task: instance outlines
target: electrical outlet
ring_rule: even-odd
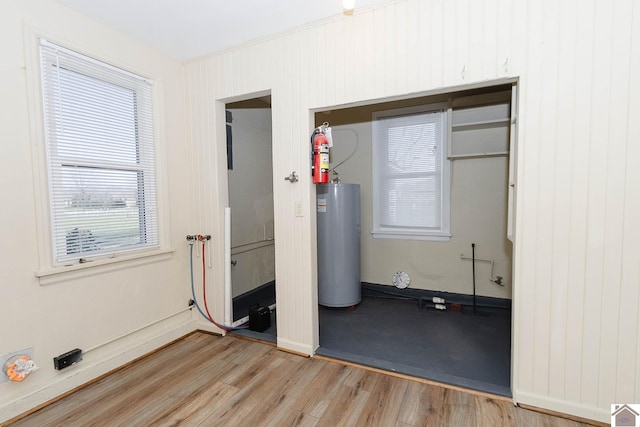
[[[294,209],[295,211],[295,216],[298,217],[303,217],[303,206],[301,201],[297,201],[296,200]]]

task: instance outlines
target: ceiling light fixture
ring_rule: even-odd
[[[342,1],[343,7],[343,13],[346,15],[352,15],[354,10],[355,2],[355,0],[344,0]]]

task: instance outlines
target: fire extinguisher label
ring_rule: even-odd
[[[320,157],[320,164],[321,172],[328,172],[329,166],[329,154],[321,154]]]

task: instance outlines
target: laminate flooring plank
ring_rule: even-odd
[[[442,421],[442,408],[444,397],[444,388],[417,382],[411,382],[406,389],[404,398],[402,404],[402,408],[399,415],[399,421],[405,424],[413,426],[440,426]]]
[[[335,363],[328,363],[325,368],[317,374],[311,382],[309,388],[304,395],[299,398],[292,409],[299,411],[317,418],[321,418],[323,413],[329,405],[331,400],[341,385],[345,378],[351,372],[353,368],[343,365]]]
[[[271,346],[266,346],[257,342],[246,340],[236,339],[227,343],[226,347],[232,350],[222,357],[226,360],[232,362],[238,365],[242,365],[250,362],[250,360],[260,356],[256,353],[262,353],[275,349]]]
[[[399,416],[404,396],[408,386],[408,380],[382,374],[378,374],[380,378],[370,395],[367,404],[357,420],[356,426],[360,426],[364,427],[373,425],[390,426],[395,424]]]
[[[216,358],[209,360],[206,364],[192,367],[198,371],[187,373],[190,380],[188,384],[177,387],[179,391],[177,396],[182,396],[180,400],[175,402],[175,408],[169,406],[165,408],[165,414],[156,421],[163,426],[164,419],[173,417],[172,411],[181,415],[177,418],[182,418],[177,425],[197,425],[202,423],[225,404],[240,391],[239,387],[222,382],[229,379],[231,374],[235,372],[243,372],[235,362],[240,361],[245,363],[246,368],[255,368],[250,365],[250,360],[257,361],[271,349],[261,345],[260,352],[256,351],[254,359],[241,357],[249,347],[235,340],[233,345],[226,346],[227,351],[221,359]],[[205,402],[215,399],[216,400],[205,406],[197,406],[200,408],[193,414],[189,415],[184,408],[192,406],[194,397],[196,401]],[[212,394],[207,389],[211,387],[220,391]]]
[[[582,423],[515,407],[510,402],[473,394],[321,359],[307,358],[280,351],[273,346],[229,336],[223,337],[196,332],[15,422],[12,426],[44,427],[57,426],[153,427],[240,426],[391,426],[404,427],[415,426],[498,427],[502,426],[535,427],[588,427]]]
[[[293,372],[295,372],[295,367],[307,361],[303,358],[295,355],[293,359],[288,353],[278,352],[274,357],[274,361],[270,364],[266,375],[253,385],[250,389],[249,398],[255,400],[255,405],[253,411],[241,420],[243,424],[248,426],[259,425],[266,425],[274,421],[274,425],[285,416],[286,412],[291,408],[296,401],[296,398],[286,395],[284,388],[289,381]]]
[[[371,394],[359,387],[355,387],[343,385],[333,397],[330,402],[319,421],[317,426],[351,426],[355,425],[358,418],[363,411],[368,402]]]
[[[276,350],[268,352],[265,357],[258,360],[253,359],[253,363],[248,366],[244,377],[253,374],[251,380],[242,382],[242,386],[238,393],[204,421],[203,425],[250,425],[247,420],[251,420],[253,416],[259,413],[261,404],[268,402],[279,404],[283,402],[293,404],[294,398],[284,400],[280,399],[280,387],[286,382],[289,365],[286,360],[287,354]]]
[[[162,402],[162,405],[155,405],[156,410],[152,413],[147,413],[144,419],[150,424],[169,418],[176,412],[181,413],[184,407],[188,407],[194,400],[198,401],[204,396],[205,400],[212,390],[220,389],[225,391],[232,390],[237,393],[237,388],[219,382],[220,379],[236,366],[226,361],[211,358],[196,367],[190,367],[190,371],[185,371],[183,375],[166,384],[166,388],[149,396],[148,399],[155,401]],[[142,418],[142,414],[138,414],[135,418]],[[192,371],[196,371],[200,373],[196,376]]]
[[[300,427],[315,427],[319,420],[314,417],[295,410],[288,410],[284,417],[281,419],[277,425],[277,427],[289,427],[293,426]]]
[[[477,416],[476,419],[478,427],[510,427],[516,425],[515,416],[515,407],[512,402],[500,401],[482,396],[476,396],[475,399],[476,412]]]
[[[216,382],[203,392],[194,397],[171,413],[166,417],[150,423],[149,426],[156,426],[160,427],[169,426],[196,426],[200,424],[238,392],[237,388],[220,382]]]
[[[475,396],[461,391],[450,389],[445,389],[442,404],[442,417],[440,426],[461,427],[472,427],[476,425],[476,415]]]
[[[90,425],[99,422],[106,414],[110,417],[112,422],[126,424],[126,420],[134,420],[138,419],[147,420],[156,416],[159,410],[170,401],[171,393],[183,386],[189,378],[185,373],[207,362],[211,356],[211,349],[202,345],[184,357],[177,358],[154,375],[148,375],[130,384],[119,393],[110,399],[92,407],[93,415],[80,419]]]
[[[363,390],[368,392],[372,392],[376,387],[379,381],[385,377],[386,375],[376,372],[368,370],[358,369],[351,369],[348,373],[344,380],[344,384],[354,387],[354,388]]]
[[[266,427],[277,426],[283,418],[285,418],[296,399],[292,397],[284,395],[279,395],[276,399],[270,398],[264,400],[254,407],[254,410],[247,416],[241,420],[242,425],[249,426],[262,426]]]
[[[286,382],[283,387],[282,393],[297,399],[306,394],[310,388],[312,383],[317,375],[326,368],[328,362],[319,359],[309,358],[302,358],[300,363],[292,366],[291,370]]]
[[[253,381],[254,381],[256,376],[261,374],[270,362],[270,357],[279,351],[273,347],[256,344],[252,342],[253,346],[241,352],[252,354],[249,358],[242,357],[242,362],[237,363],[237,368],[229,372],[227,376],[221,380],[223,382],[239,388],[243,388]]]
[[[522,426],[525,427],[587,427],[590,425],[568,419],[560,418],[522,408],[518,408],[515,412],[515,420],[518,427]]]

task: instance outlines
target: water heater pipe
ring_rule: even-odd
[[[231,325],[232,321],[232,301],[231,278],[231,270],[232,266],[231,261],[231,214],[230,207],[225,207],[225,230],[224,234],[225,250],[224,263],[225,261],[225,282],[224,280],[225,288],[225,302],[224,325]]]
[[[493,277],[493,273],[494,261],[490,259],[487,259],[475,258],[475,261],[485,262],[490,263],[490,273],[489,280],[499,285],[504,287],[505,285],[503,281],[503,277],[499,276]],[[471,260],[474,258],[470,257],[464,256],[464,254],[460,254],[460,259],[465,260]]]

